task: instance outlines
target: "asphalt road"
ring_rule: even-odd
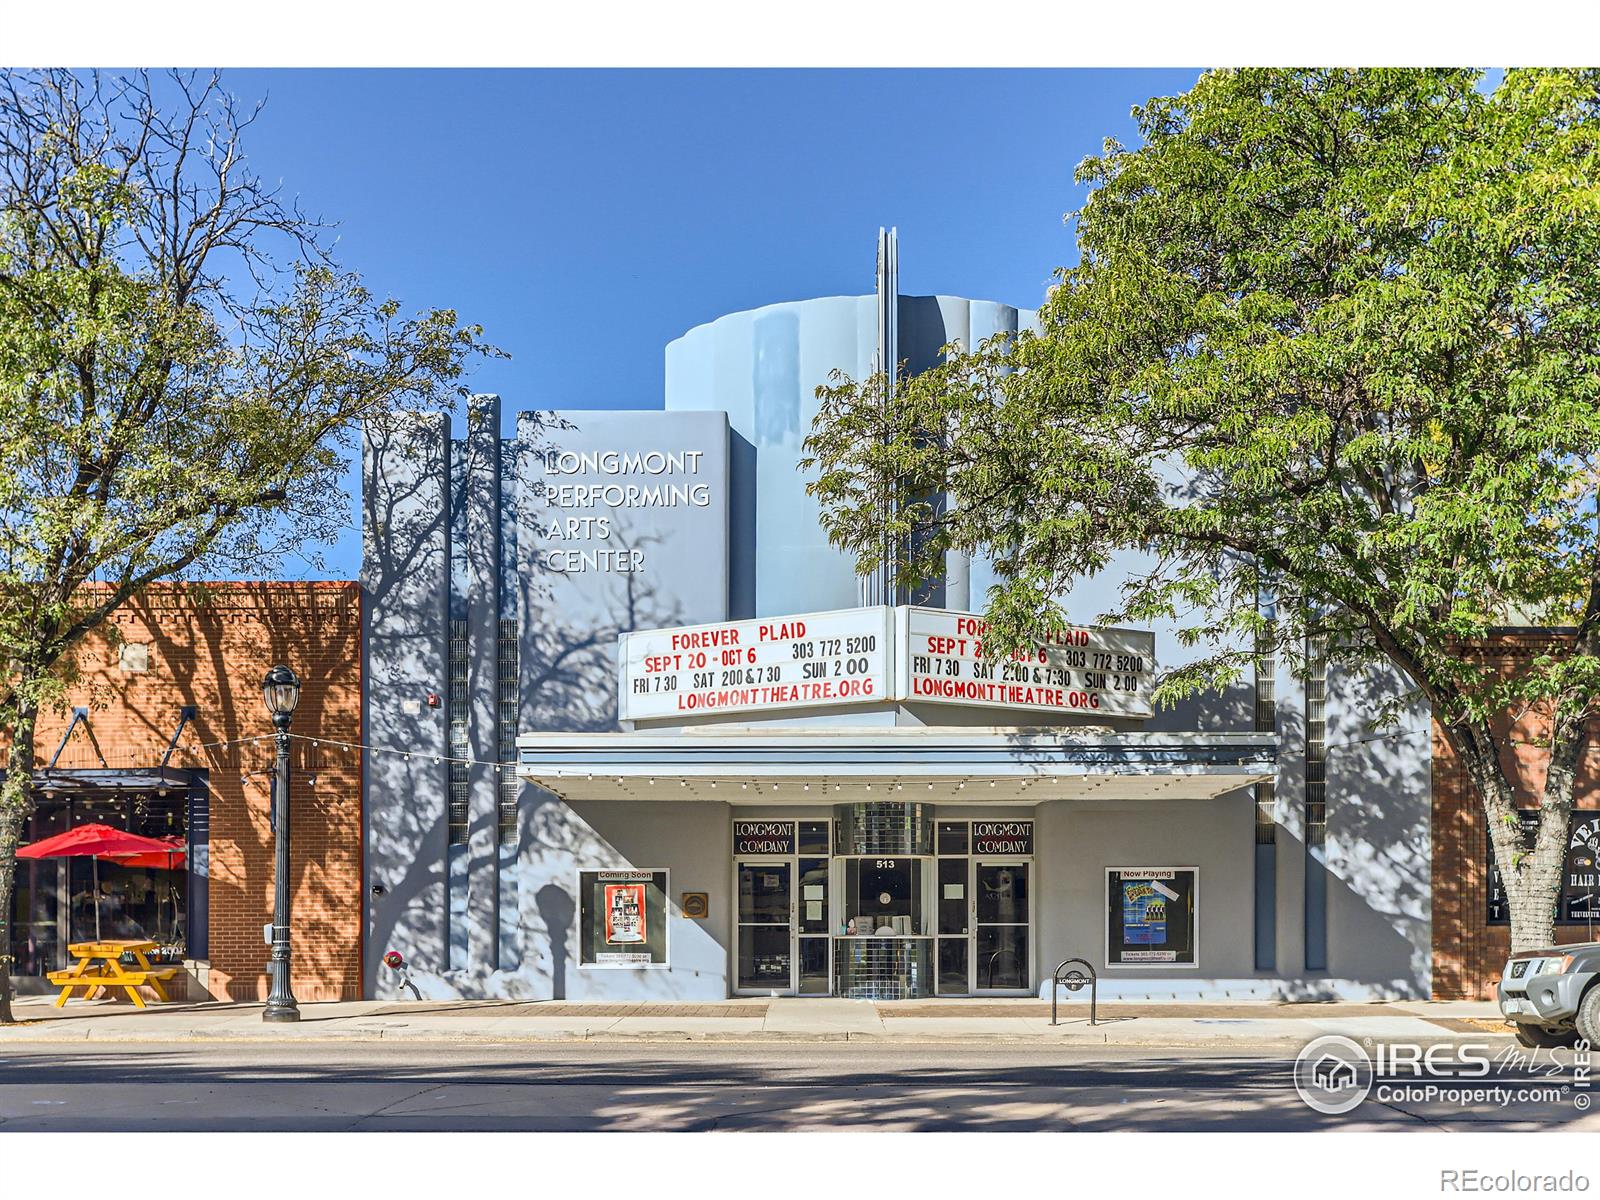
[[[1347,1117],[1323,1117],[1299,1102],[1282,1056],[1154,1050],[1087,1050],[1013,1045],[730,1044],[682,1043],[562,1045],[328,1044],[310,1045],[174,1044],[82,1047],[58,1044],[0,1049],[0,1133],[16,1130],[630,1130],[766,1130],[839,1129],[1018,1131],[1046,1129],[1255,1130],[1350,1128],[1598,1129],[1594,1110],[1582,1114],[1568,1101],[1471,1107],[1367,1102]]]

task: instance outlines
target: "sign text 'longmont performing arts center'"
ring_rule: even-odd
[[[1155,670],[1153,633],[1147,631],[1067,626],[1048,645],[1006,656],[984,656],[984,621],[974,614],[914,606],[869,607],[628,633],[620,638],[619,715],[623,720],[645,720],[740,711],[766,711],[802,707],[909,702],[1068,712],[1084,716],[1150,717]]]

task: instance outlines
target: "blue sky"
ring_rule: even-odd
[[[1081,201],[1072,170],[1108,136],[1133,140],[1132,105],[1189,87],[1198,70],[565,71],[236,70],[224,84],[241,99],[268,101],[246,144],[255,169],[339,227],[339,260],[408,307],[453,306],[512,358],[480,366],[470,385],[503,395],[508,414],[527,408],[660,408],[665,344],[691,327],[732,311],[777,301],[872,291],[876,230],[886,224],[901,230],[902,289],[1037,305],[1054,269],[1076,257],[1063,215]],[[355,576],[360,544],[352,532],[330,554],[326,573],[285,562],[284,575]]]

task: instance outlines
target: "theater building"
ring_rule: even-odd
[[[947,345],[1026,327],[1033,314],[997,302],[899,294],[895,238],[883,235],[874,293],[768,305],[699,325],[666,347],[664,405],[632,411],[525,411],[506,436],[498,397],[474,397],[460,438],[440,412],[399,416],[369,426],[364,441],[360,582],[157,586],[83,650],[84,677],[65,713],[42,721],[29,843],[92,821],[177,841],[184,860],[169,868],[59,858],[20,862],[10,950],[18,988],[34,992],[92,930],[155,941],[195,998],[264,998],[272,879],[272,747],[258,681],[283,661],[304,680],[293,753],[294,990],[304,1000],[401,996],[384,952],[401,951],[426,997],[658,1001],[774,994],[890,998],[1047,995],[1055,966],[1076,957],[1095,968],[1103,996],[1158,999],[1486,997],[1507,947],[1506,915],[1478,804],[1423,706],[1382,727],[1372,717],[1405,688],[1392,672],[1345,673],[1318,658],[1303,683],[1269,660],[1232,691],[1157,712],[1149,702],[1155,677],[1185,654],[1172,628],[1096,628],[1137,557],[1125,556],[1066,599],[1078,627],[1030,655],[997,661],[981,652],[989,564],[952,553],[942,577],[917,596],[895,594],[828,545],[798,465],[819,386],[836,368],[860,378],[885,361],[926,369]],[[1600,922],[1600,750],[1583,757],[1557,921],[1560,941],[1592,939]],[[1519,713],[1512,768],[1530,813],[1544,779],[1536,717]],[[1508,670],[1566,634],[1500,630],[1480,650]]]
[[[768,305],[699,325],[666,347],[664,406],[631,411],[523,412],[505,437],[498,397],[476,397],[457,439],[440,413],[399,418],[368,429],[364,450],[365,982],[370,995],[398,994],[383,951],[402,951],[427,996],[691,1000],[755,993],[895,997],[1046,994],[1056,964],[1080,956],[1100,973],[1102,995],[1138,997],[1427,997],[1433,981],[1429,718],[1422,710],[1381,731],[1369,719],[1398,680],[1318,669],[1303,688],[1270,663],[1233,693],[1153,713],[1151,681],[1184,653],[1170,629],[1080,629],[1026,661],[993,662],[978,651],[989,564],[951,554],[943,577],[920,596],[893,595],[828,544],[797,465],[821,385],[835,368],[860,378],[884,361],[924,370],[944,346],[1026,326],[1033,314],[996,302],[899,294],[894,235],[881,241],[875,293]],[[1087,623],[1107,609],[1127,560],[1069,597],[1069,614]]]

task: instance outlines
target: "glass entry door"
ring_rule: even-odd
[[[735,990],[742,993],[789,994],[794,990],[793,971],[794,965],[793,942],[794,929],[793,866],[791,861],[743,861],[736,862],[736,968]]]
[[[1031,895],[1029,884],[1031,862],[1022,859],[972,861],[973,924],[972,990],[979,993],[1024,994],[1031,993]]]

